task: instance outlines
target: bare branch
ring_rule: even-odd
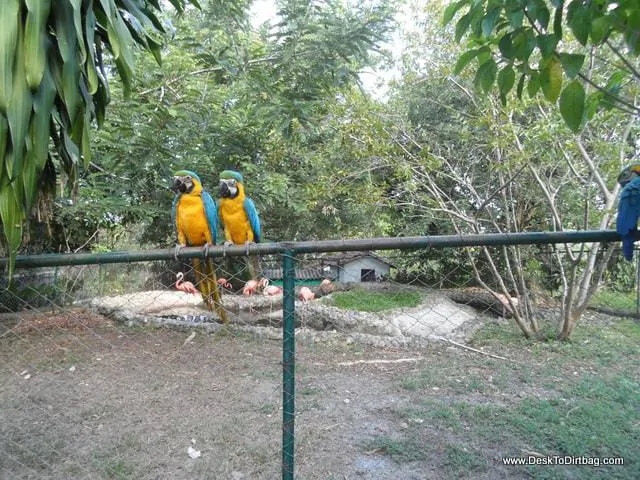
[[[631,64],[625,56],[621,53],[619,49],[612,44],[608,38],[605,42],[609,48],[613,51],[629,70],[633,75],[636,79],[640,80],[640,72],[635,66]]]
[[[172,79],[168,80],[162,84],[142,91],[137,95],[143,96],[183,80],[188,77],[197,76],[209,73],[222,71],[226,68],[221,66],[217,66],[215,67],[210,67],[197,70],[184,74]],[[277,59],[277,57],[269,56],[271,57],[266,57],[250,60],[246,62],[246,66],[252,66],[257,64],[266,63]]]

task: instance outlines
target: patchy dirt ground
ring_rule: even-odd
[[[281,341],[233,326],[206,332],[201,329],[121,324],[83,308],[63,311],[4,316],[0,325],[0,442],[0,479],[280,479],[282,430]],[[449,407],[462,404],[481,407],[516,405],[527,399],[541,400],[563,396],[553,386],[567,375],[570,380],[609,372],[611,366],[574,362],[551,350],[538,355],[527,342],[503,347],[474,345],[509,359],[500,360],[440,342],[395,347],[371,346],[346,334],[321,337],[301,336],[297,340],[296,389],[296,479],[364,479],[527,478],[546,471],[504,466],[500,460],[503,455],[524,455],[536,448],[520,437],[478,440],[473,424],[453,422]],[[605,478],[633,478],[637,470],[601,470]],[[553,478],[587,478],[576,470],[554,470]]]

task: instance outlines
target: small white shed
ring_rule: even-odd
[[[340,282],[372,282],[379,281],[383,278],[388,276],[393,265],[387,260],[371,252],[345,252],[345,253],[325,259],[326,264],[330,266],[331,272],[336,279]]]

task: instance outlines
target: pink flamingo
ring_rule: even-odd
[[[315,298],[315,294],[307,287],[302,287],[300,290],[298,295],[301,301],[302,300],[304,304],[305,303]]]
[[[262,288],[262,292],[264,296],[274,296],[282,294],[283,290],[282,287],[271,285],[267,278],[262,278],[259,282],[260,287]]]
[[[268,296],[275,296],[280,295],[284,292],[283,291],[282,287],[273,285],[269,285],[265,287],[263,291],[263,295]]]
[[[176,275],[177,280],[175,284],[176,289],[184,292],[190,294],[197,294],[198,291],[192,282],[188,281],[183,281],[184,275],[182,272],[178,272]]]
[[[225,278],[220,278],[217,280],[217,284],[226,289],[231,290],[232,288],[232,284]]]
[[[259,285],[259,282],[255,280],[248,280],[243,288],[243,295],[248,296],[249,296],[255,293]]]

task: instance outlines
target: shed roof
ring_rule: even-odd
[[[309,268],[295,268],[295,275],[297,280],[318,280],[326,278],[333,280],[337,279],[335,271],[324,271],[323,268],[317,267],[313,267]],[[283,272],[281,267],[276,268],[268,268],[263,270],[263,276],[273,280],[279,280],[283,278]]]
[[[373,258],[394,268],[394,264],[386,258],[370,251],[350,251],[348,252],[338,252],[330,255],[323,258],[324,263],[329,264],[336,264],[334,265],[342,266],[359,259],[369,257]]]

